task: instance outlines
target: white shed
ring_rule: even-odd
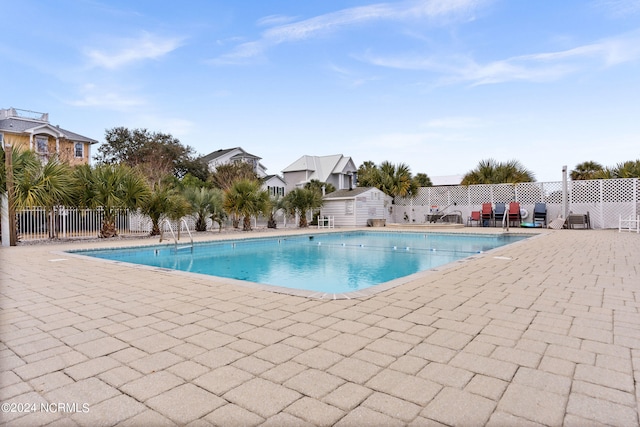
[[[357,187],[350,190],[346,189],[338,190],[328,194],[323,197],[324,203],[320,215],[323,217],[333,217],[335,227],[366,227],[371,219],[385,220],[389,221],[391,217],[389,210],[393,199],[380,190],[374,187]]]

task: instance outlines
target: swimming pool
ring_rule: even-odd
[[[329,233],[217,241],[196,243],[192,251],[188,248],[176,250],[175,245],[160,245],[132,248],[71,251],[73,253],[111,260],[216,276],[288,288],[335,294],[353,292],[436,267],[529,237],[525,235],[463,235],[457,234],[362,231]]]

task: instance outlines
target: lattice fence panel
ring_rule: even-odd
[[[509,184],[502,184],[498,185],[493,185],[493,197],[491,202],[495,203],[499,202],[506,203],[516,200],[516,186]]]
[[[613,180],[601,180],[603,200],[601,213],[602,221],[602,228],[614,228],[618,226],[620,215],[623,218],[635,217],[637,215],[638,189],[638,180],[622,179],[617,179]]]
[[[427,221],[427,216],[434,207],[441,209],[454,203],[449,209],[459,211],[465,219],[472,210],[479,210],[483,203],[509,202],[515,199],[530,215],[536,202],[546,202],[549,221],[563,215],[563,199],[562,182],[535,183],[521,183],[514,186],[510,184],[436,187],[421,188],[417,198],[412,201],[410,198],[396,199],[393,217],[396,222],[410,222],[419,223]],[[589,214],[593,228],[617,228],[620,215],[626,218],[640,214],[640,179],[628,178],[630,179],[574,181],[568,182],[568,209],[573,214]]]
[[[493,202],[493,192],[492,190],[493,186],[489,185],[474,185],[469,187],[469,201],[471,206],[481,207],[482,203],[489,202]]]

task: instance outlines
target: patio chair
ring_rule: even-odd
[[[468,218],[467,225],[469,226],[473,226],[474,220],[479,226],[481,222],[481,211],[472,211],[470,216]]]
[[[565,226],[570,229],[574,229],[578,226],[583,229],[589,229],[591,228],[589,211],[585,214],[569,214]]]
[[[493,220],[493,211],[492,204],[490,203],[483,203],[482,206],[481,214],[482,226],[488,226]]]
[[[505,203],[497,203],[495,204],[494,215],[494,226],[498,225],[498,221],[501,225],[506,212],[506,208]]]
[[[508,216],[509,224],[516,222],[519,227],[521,225],[522,219],[520,210],[520,206],[519,202],[510,202],[509,207]]]
[[[546,205],[547,204],[543,203],[538,202],[540,203],[535,203],[533,217],[533,222],[534,224],[540,222],[546,226],[547,224],[547,214]]]

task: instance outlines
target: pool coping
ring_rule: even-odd
[[[527,235],[528,239],[523,239],[426,270],[420,271],[359,290],[349,292],[335,293],[298,289],[237,279],[147,265],[82,255],[82,251],[100,250],[96,248],[84,248],[73,251],[62,250],[50,251],[53,255],[70,256],[132,268],[200,278],[216,284],[222,283],[236,285],[257,290],[321,300],[337,300],[366,299],[378,294],[429,276],[430,275],[458,267],[462,264],[485,258],[495,252],[542,236],[546,232],[533,232],[529,229],[516,232],[492,229],[481,232],[465,232],[461,229],[449,229],[445,231],[441,229],[422,229],[418,231],[413,227],[399,228],[393,228],[389,231],[382,228],[358,228],[319,230],[309,229],[299,229],[293,234],[290,229],[285,233],[274,233],[267,236],[239,235],[221,237],[194,242],[194,245],[235,240],[270,239],[294,235],[303,236],[314,234],[328,234],[365,231],[375,233],[413,233],[463,235],[477,236],[482,235],[496,236],[507,235]],[[142,244],[138,241],[134,241],[129,245],[99,248],[105,250],[111,250],[163,246],[171,246],[175,245],[167,239],[167,243],[156,243]],[[500,257],[504,259],[509,257]]]

